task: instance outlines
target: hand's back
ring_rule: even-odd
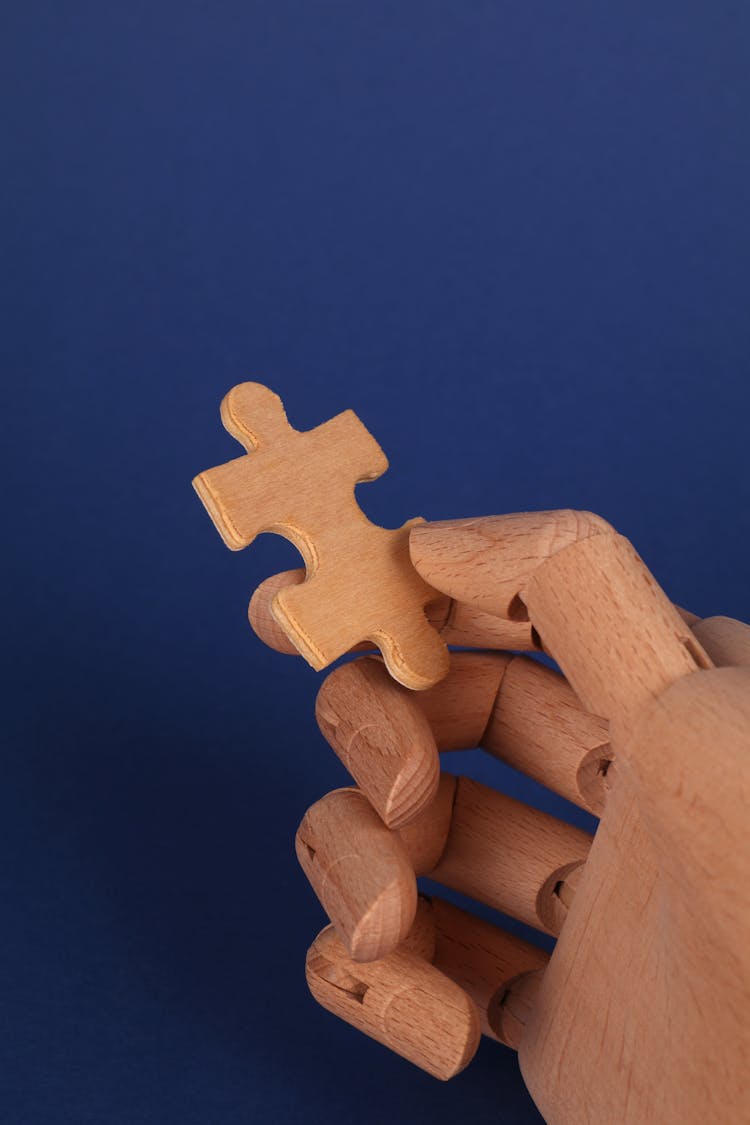
[[[549,1122],[738,1123],[748,1120],[748,1004],[750,985],[747,816],[748,734],[750,727],[750,672],[728,668],[684,678],[668,691],[634,732],[634,751],[647,760],[638,780],[627,767],[619,768],[576,895],[547,970],[519,1050],[522,1072],[537,1103]]]

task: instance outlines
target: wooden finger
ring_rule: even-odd
[[[418,693],[410,692],[390,679],[379,657],[361,658],[335,670],[325,681],[318,696],[317,715],[322,732],[389,827],[402,827],[423,811],[434,795],[439,769],[437,752],[481,747],[583,807],[599,812],[603,806],[611,757],[606,722],[587,713],[561,675],[526,657],[497,653],[453,652],[449,673],[437,687]]]
[[[697,621],[692,627],[692,631],[715,664],[719,666],[750,667],[750,626],[742,622],[723,616],[716,616]]]
[[[309,809],[297,833],[297,854],[304,872],[355,961],[372,961],[395,950],[412,925],[416,908],[416,875],[426,876],[549,933],[558,933],[567,915],[575,883],[590,848],[590,835],[568,824],[470,780],[443,773],[435,800],[423,814],[396,833],[386,827],[358,789],[335,790]]]
[[[593,713],[608,718],[614,744],[623,744],[638,714],[676,679],[712,665],[707,653],[651,575],[627,539],[611,532],[582,540],[557,553],[537,568],[520,593],[520,598],[547,651],[552,654],[584,705]]]
[[[471,603],[443,597],[426,608],[428,618],[448,645],[480,649],[519,651],[533,651],[539,648],[528,621],[511,621],[483,611]]]
[[[476,1017],[482,1033],[517,1050],[550,956],[543,950],[436,897],[420,897],[414,924],[397,951],[385,958],[365,965],[352,961],[333,927],[327,927],[318,937],[308,953],[306,971],[309,986],[316,999],[330,1011],[435,1076],[447,1079],[464,1067],[477,1048]],[[426,984],[428,995],[446,1012],[450,1020],[449,1036],[430,1036],[434,1006],[422,996]],[[397,994],[409,996],[408,1004],[401,1005],[395,1027],[389,1004]],[[471,1000],[475,1017],[466,1001]]]
[[[396,828],[412,819],[433,800],[438,784],[440,768],[437,747],[429,722],[416,702],[416,695],[394,682],[380,659],[365,657],[341,666],[326,678],[317,697],[316,716],[321,731],[386,824]]]
[[[483,1034],[517,1050],[549,957],[545,951],[497,926],[449,903],[440,897],[420,895],[414,924],[400,948],[416,954],[432,963],[462,988],[473,1000],[478,1010]]]
[[[560,662],[563,670],[576,664],[581,678],[587,662],[595,677],[598,668],[602,690],[611,678],[613,691],[600,690],[587,697],[585,677],[578,683],[567,677],[589,710],[612,721],[628,721],[623,696],[628,695],[635,713],[651,696],[678,676],[711,663],[685,622],[694,616],[671,605],[628,543],[602,519],[590,513],[563,511],[518,514],[420,525],[410,531],[410,554],[415,567],[426,581],[448,595],[488,613],[532,624],[532,637]],[[566,637],[584,653],[581,660],[566,659]],[[638,690],[638,665],[652,667],[646,683]],[[678,645],[690,650],[686,661]],[[625,710],[613,716],[611,707]],[[608,644],[612,636],[620,643]]]
[[[469,779],[455,778],[448,834],[437,863],[430,865],[445,831],[445,813],[434,817],[432,807],[399,833],[417,874],[426,876],[546,932],[557,934],[567,914],[569,897],[566,885],[585,862],[591,843],[591,835],[564,822]],[[424,846],[425,839],[431,843],[432,851]]]
[[[483,748],[574,803],[599,814],[603,809],[609,784],[607,777],[612,758],[607,722],[585,710],[570,686],[560,674],[528,657],[516,656],[506,666],[492,710],[481,738]]]
[[[527,651],[537,648],[529,623],[509,621],[481,611],[472,605],[459,603],[436,592],[435,600],[424,607],[427,618],[448,645],[497,650]],[[300,585],[305,579],[305,570],[301,568],[279,573],[267,579],[258,586],[250,601],[248,614],[251,626],[260,639],[271,648],[282,653],[294,654],[298,652],[273,615],[270,605],[277,593],[286,587]],[[352,648],[352,652],[372,651],[374,646],[366,641]]]
[[[398,835],[406,851],[415,874],[423,875],[433,871],[439,863],[445,849],[450,833],[457,788],[458,778],[452,774],[443,771],[440,776],[439,784],[435,799],[420,815],[398,831]]]
[[[340,789],[329,794],[310,808],[301,822],[296,838],[297,857],[313,889],[355,961],[372,961],[393,951],[405,937],[413,923],[417,899],[414,866],[399,836],[387,828],[362,793],[355,789]]]
[[[513,658],[510,654],[492,653],[459,652],[452,653],[449,673],[440,684],[417,695],[412,694],[413,705],[419,708],[428,722],[439,751],[470,749],[480,746],[493,713],[504,676]]]
[[[437,968],[458,984],[473,1000],[478,1010],[483,1034],[517,1049],[544,970],[549,960],[549,955],[541,949],[504,930],[433,895],[429,904],[434,927],[434,945],[433,962]]]
[[[305,581],[306,573],[305,568],[295,568],[274,575],[265,580],[255,589],[248,607],[248,616],[251,626],[258,637],[267,645],[278,652],[297,656],[298,651],[271,612],[271,604],[276,594],[285,588],[300,585]]]
[[[529,578],[544,561],[567,546],[610,529],[610,524],[592,513],[567,510],[525,513],[416,525],[410,531],[410,552],[413,563],[421,575],[429,584],[458,601],[486,613],[514,620],[517,595]]]
[[[480,1038],[480,1020],[475,1004],[463,989],[421,955],[403,947],[371,964],[354,963],[332,926],[327,928],[315,939],[307,955],[306,974],[308,985],[315,999],[325,1008],[434,1076],[446,1080],[460,1072],[475,1054]]]
[[[511,658],[497,653],[453,653],[449,673],[437,687],[420,693],[411,692],[392,680],[379,657],[364,657],[339,667],[325,679],[317,698],[316,715],[322,733],[388,826],[400,828],[418,816],[434,798],[439,776],[438,750],[478,747],[492,710],[503,674]]]

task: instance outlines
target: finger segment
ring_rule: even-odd
[[[437,1077],[447,1079],[459,1072],[475,1053],[479,1032],[518,1049],[550,956],[545,951],[437,897],[420,897],[413,927],[397,950],[383,959],[368,964],[354,963],[331,925],[321,932],[308,952],[306,967],[307,982],[315,998],[328,1010]]]
[[[256,589],[251,598],[248,609],[248,616],[251,626],[258,637],[271,648],[284,654],[296,654],[297,650],[271,612],[271,604],[276,595],[284,588],[301,584],[305,579],[305,571],[302,567],[276,574],[263,581]]]
[[[410,532],[410,552],[413,563],[423,578],[443,593],[480,611],[514,621],[517,595],[540,564],[570,544],[609,530],[609,525],[599,517],[587,512],[560,510],[556,511],[511,514],[499,516],[416,525]]]
[[[627,539],[611,532],[582,540],[557,553],[536,570],[521,592],[522,603],[546,650],[554,657],[583,704],[593,713],[608,718],[615,746],[622,743],[638,714],[674,681],[712,663],[687,625],[651,575]]]
[[[457,777],[444,771],[440,776],[439,784],[435,799],[421,814],[400,830],[398,834],[416,874],[425,875],[431,872],[438,866],[446,847],[450,833],[458,781]]]
[[[567,914],[567,908],[558,893],[574,871],[586,861],[592,836],[569,824],[467,778],[457,778],[449,836],[437,866],[430,871],[417,872],[546,932],[557,935]]]
[[[394,950],[407,934],[414,920],[417,900],[416,883],[413,865],[401,838],[387,828],[362,793],[354,789],[340,789],[329,794],[310,808],[303,819],[296,836],[297,857],[313,889],[355,961],[372,961]]]
[[[432,897],[430,902],[435,931],[434,952],[433,958],[435,966],[457,983],[470,995],[478,1009],[482,1033],[517,1049],[531,1006],[549,957],[545,951],[488,922],[437,897]]]
[[[307,955],[306,976],[312,994],[322,1006],[439,1079],[446,1080],[460,1072],[475,1054],[480,1038],[479,1016],[472,1000],[460,987],[418,953],[403,947],[372,964],[353,963],[333,928],[329,926],[318,935]]]
[[[400,829],[424,811],[434,795],[439,772],[438,751],[469,749],[480,745],[494,755],[582,807],[601,813],[609,783],[608,772],[612,758],[606,721],[588,713],[561,675],[528,657],[499,653],[453,652],[450,671],[438,686],[416,694],[393,682],[378,657],[361,658],[335,670],[324,683],[318,696],[317,715],[322,732],[388,826]]]
[[[394,681],[379,658],[368,657],[340,666],[324,682],[317,698],[316,715],[321,731],[387,825],[395,829],[408,822],[431,802],[437,789],[440,770],[437,748],[430,724],[416,701],[416,696]]]
[[[750,626],[742,622],[723,616],[717,616],[696,622],[692,627],[692,631],[717,666],[750,667]]]
[[[518,656],[510,660],[501,681],[493,708],[480,739],[484,749],[576,804],[599,814],[603,809],[608,788],[607,775],[612,758],[607,722],[586,711],[565,679],[557,672],[528,657]]]
[[[448,604],[448,614],[442,624],[437,627],[448,645],[479,649],[521,651],[531,651],[539,648],[532,634],[532,630],[529,621],[509,621],[494,614],[485,612],[471,604],[447,598]]]
[[[468,749],[478,747],[492,715],[506,670],[513,660],[510,655],[497,653],[476,653],[465,652],[452,654],[451,667],[447,677],[434,687],[411,698],[425,715],[439,751]]]

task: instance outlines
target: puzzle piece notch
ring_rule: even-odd
[[[404,685],[418,690],[434,685],[448,670],[446,645],[425,618],[424,606],[439,595],[418,576],[408,555],[408,525],[393,531],[370,523],[353,496],[355,483],[377,479],[389,465],[379,445],[350,409],[310,431],[297,431],[289,424],[280,398],[262,384],[246,383],[232,389],[222,403],[221,414],[225,426],[248,452],[243,456],[200,474],[192,482],[227,545],[236,551],[248,545],[263,531],[273,531],[293,541],[306,561],[307,579],[302,585],[278,592],[271,611],[294,645],[316,669],[323,668],[361,641],[371,641],[380,648],[389,671]]]

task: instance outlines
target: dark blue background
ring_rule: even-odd
[[[245,624],[246,599],[260,578],[295,561],[291,547],[268,536],[242,556],[226,551],[189,486],[192,475],[238,452],[218,423],[219,398],[235,382],[254,377],[278,389],[299,429],[354,406],[392,459],[388,475],[358,492],[369,515],[392,526],[417,513],[433,518],[562,506],[595,509],[631,537],[673,598],[698,612],[750,616],[748,486],[749,10],[746,2],[443,2],[65,2],[5,4],[2,18],[3,408],[7,660],[0,812],[1,1106],[4,1125],[226,1125],[249,1122],[538,1121],[510,1051],[485,1043],[471,1069],[444,1087],[336,1022],[306,995],[302,958],[323,917],[293,858],[292,835],[305,807],[345,777],[311,720],[318,677],[300,662],[265,651]],[[553,809],[563,803],[470,755],[461,764]]]

